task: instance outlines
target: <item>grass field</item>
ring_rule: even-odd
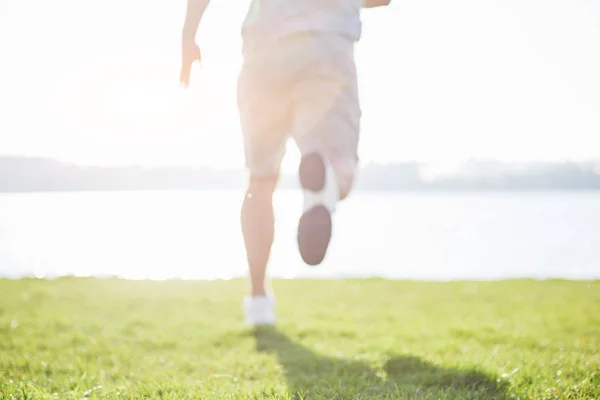
[[[278,328],[253,330],[243,326],[240,304],[246,288],[242,280],[218,282],[169,281],[165,282],[65,278],[57,280],[0,280],[0,399],[42,398],[199,399],[378,399],[423,398],[489,399],[528,398],[600,399],[600,282],[512,281],[489,283],[425,283],[376,280],[320,281],[289,280],[273,282],[278,298]]]

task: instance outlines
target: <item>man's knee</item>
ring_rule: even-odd
[[[354,188],[356,177],[358,170],[358,157],[332,157],[330,161],[335,174],[339,190],[339,199],[343,200],[348,197]]]
[[[341,173],[343,174],[338,174],[338,178],[339,196],[340,201],[345,199],[349,196],[352,191],[354,185],[355,175],[354,173]]]

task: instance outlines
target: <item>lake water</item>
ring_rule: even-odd
[[[281,191],[276,196],[276,236],[269,272],[272,277],[378,277],[429,280],[515,278],[519,277],[587,279],[600,277],[600,192],[475,193],[410,193],[358,192],[341,204],[335,216],[334,235],[326,261],[319,267],[307,267],[301,262],[295,242],[296,225],[301,205],[300,194],[295,191]],[[239,224],[240,193],[235,191],[172,191],[168,192],[108,192],[9,194],[0,194],[0,276],[13,278],[26,276],[53,277],[64,275],[118,276],[134,279],[163,279],[176,277],[186,279],[227,279],[246,275],[245,255]]]

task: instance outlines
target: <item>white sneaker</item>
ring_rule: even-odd
[[[274,325],[276,320],[275,309],[275,300],[273,296],[266,296],[254,297],[248,296],[244,298],[243,308],[246,324],[253,326],[257,326]]]
[[[310,265],[317,265],[322,262],[326,254],[332,234],[332,215],[339,200],[339,189],[333,169],[327,160],[317,153],[304,155],[300,164],[299,177],[304,197],[303,213],[298,224],[298,245],[303,261]]]

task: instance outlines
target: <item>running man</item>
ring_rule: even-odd
[[[274,237],[274,216],[272,200],[288,138],[294,139],[302,155],[299,171],[299,179],[304,195],[303,213],[299,221],[297,235],[299,250],[303,260],[310,265],[319,265],[324,259],[332,234],[332,218],[337,202],[347,197],[351,190],[358,164],[357,153],[361,118],[354,53],[354,48],[361,35],[361,9],[388,5],[391,0],[253,0],[242,28],[244,62],[238,81],[238,104],[244,140],[246,165],[249,173],[249,180],[241,213],[241,222],[250,274],[251,294],[245,298],[243,304],[246,322],[252,325],[271,325],[275,323],[275,299],[265,285],[265,273]],[[197,29],[210,0],[188,0],[187,13],[183,29],[181,83],[188,87],[192,64],[202,58],[195,40]]]

